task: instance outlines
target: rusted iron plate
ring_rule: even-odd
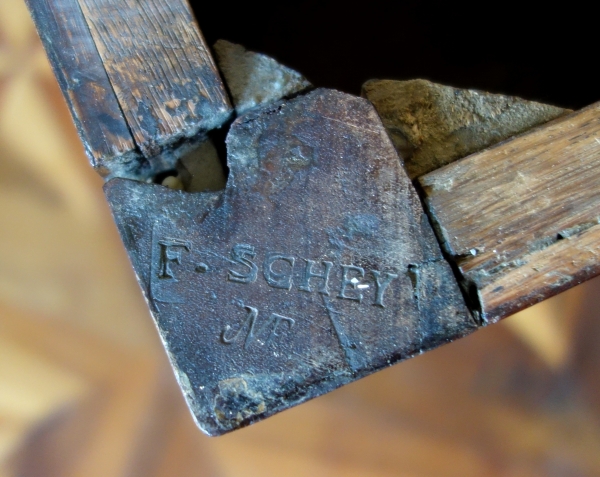
[[[200,427],[210,435],[218,435],[253,422],[324,393],[391,364],[467,334],[477,327],[466,307],[451,270],[443,258],[419,199],[374,109],[366,100],[329,90],[322,90],[248,114],[236,120],[228,136],[229,181],[225,192],[192,194],[122,179],[111,180],[105,187],[109,202],[188,403]]]

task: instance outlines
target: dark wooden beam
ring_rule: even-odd
[[[152,0],[135,1],[95,0],[26,0],[92,164],[103,175],[144,178],[174,166],[177,154],[172,152],[183,144],[224,123],[231,116],[232,111],[224,86],[198,27],[185,0],[164,1]]]
[[[176,141],[219,126],[231,116],[231,109],[225,89],[208,49],[185,0],[79,0],[92,35],[125,116],[136,142],[146,157],[158,156],[164,146],[172,144]]]
[[[127,163],[135,162],[139,154],[103,65],[80,8],[76,0],[26,0],[60,86],[68,105],[82,142],[93,166],[103,175],[108,174],[119,165],[126,167]]]

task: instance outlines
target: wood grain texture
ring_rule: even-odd
[[[100,191],[101,180],[86,164],[78,139],[21,0],[0,0],[0,220],[3,226],[0,241],[0,475],[8,477],[196,477],[200,476],[241,477],[351,476],[356,477],[483,477],[600,476],[600,388],[598,384],[600,325],[600,277],[500,323],[442,348],[378,373],[249,428],[217,439],[209,439],[196,429],[178,389]],[[515,330],[530,329],[530,336],[551,337],[543,347],[552,352],[564,346],[565,352],[550,363]]]
[[[79,0],[81,6],[124,114],[137,144],[146,157],[157,156],[165,146],[174,145],[179,140],[193,136],[199,132],[217,127],[230,117],[231,109],[224,87],[208,49],[185,0],[164,1],[160,0]]]
[[[493,322],[577,284],[600,273],[600,102],[592,106],[423,176],[420,180],[432,218],[436,223],[438,235],[450,257],[454,260],[473,296],[478,300],[483,320]]]
[[[138,155],[135,144],[119,105],[77,0],[25,0],[28,6],[53,68],[54,72],[70,110],[82,142],[93,166],[103,175],[109,174],[112,169],[123,167],[135,160]]]

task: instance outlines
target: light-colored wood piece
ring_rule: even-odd
[[[573,286],[600,273],[600,102],[589,107],[428,174],[419,179],[426,195],[426,202],[440,238],[449,256],[456,264],[485,321],[493,322]]]

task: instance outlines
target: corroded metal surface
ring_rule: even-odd
[[[189,405],[201,429],[214,436],[248,424],[333,389],[386,366],[476,330],[448,264],[443,259],[422,206],[375,111],[366,100],[328,90],[319,91],[245,115],[234,123],[228,137],[229,181],[225,192],[192,194],[122,179],[109,181],[106,191],[113,213]]]

